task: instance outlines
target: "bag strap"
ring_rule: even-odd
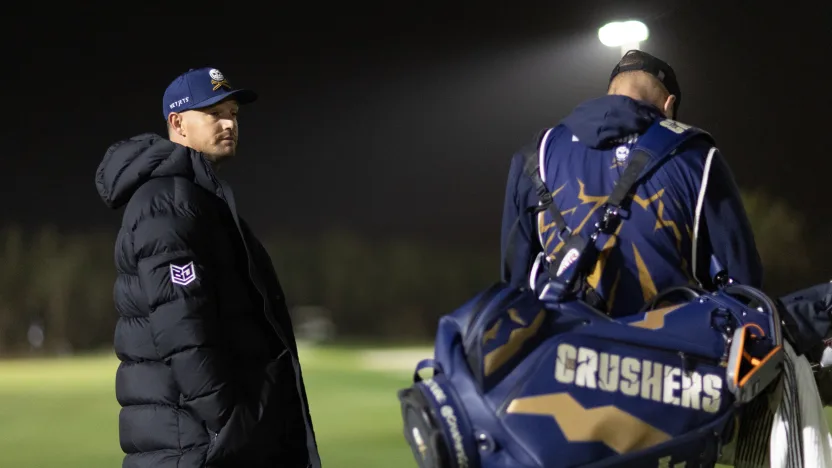
[[[642,180],[675,154],[675,150],[694,138],[701,138],[713,142],[712,137],[700,129],[668,119],[660,119],[653,122],[646,132],[640,136],[637,143],[630,156],[627,166],[607,200],[602,221],[598,223],[596,231],[590,235],[590,240],[595,241],[601,233],[613,233],[621,219],[621,212]],[[564,242],[574,235],[541,177],[539,154],[547,128],[538,133],[533,143],[524,147],[524,173],[531,181],[533,189],[539,201],[538,206],[529,208],[519,215],[509,232],[506,258],[504,260],[503,280],[510,274],[510,262],[516,251],[516,244],[513,240],[521,217],[530,213],[534,215],[543,211],[548,211],[559,239]],[[550,268],[559,262],[551,262]]]
[[[544,129],[539,131],[533,141],[525,146],[522,150],[524,164],[523,173],[527,175],[534,174],[531,180],[535,191],[539,198],[548,194],[548,200],[552,199],[551,195],[546,188],[539,174],[538,168],[539,166],[538,160],[539,150],[545,136],[549,129]],[[505,256],[503,260],[502,281],[506,283],[511,275],[511,262],[515,257],[517,250],[517,245],[514,241],[522,217],[536,212],[537,207],[529,207],[517,216],[514,221],[507,237],[507,243]],[[563,226],[567,226],[560,212],[555,208],[551,214],[558,217]]]

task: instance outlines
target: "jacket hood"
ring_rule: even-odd
[[[216,191],[215,177],[209,164],[200,153],[190,148],[174,143],[167,139],[155,134],[147,133],[114,144],[107,151],[96,172],[96,187],[101,198],[108,207],[117,209],[125,205],[140,186],[152,178],[178,176],[190,180],[208,189],[212,192]]]
[[[658,118],[662,117],[662,113],[654,106],[642,101],[638,101],[626,96],[616,95],[607,95],[602,97],[587,101],[575,108],[561,123],[571,130],[576,137],[584,144],[593,148],[600,148],[611,144],[615,141],[633,134],[642,134]]]

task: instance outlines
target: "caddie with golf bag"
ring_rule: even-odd
[[[804,330],[783,313],[791,310],[745,282],[756,282],[760,273],[733,266],[741,255],[729,258],[730,269],[712,251],[706,266],[681,268],[684,272],[708,270],[705,280],[680,282],[646,293],[664,278],[652,278],[641,262],[636,243],[632,281],[603,278],[602,266],[623,239],[622,228],[637,218],[632,204],[655,198],[644,192],[644,183],[691,142],[712,142],[704,131],[658,116],[628,146],[617,181],[608,195],[587,194],[581,181],[578,198],[597,209],[596,221],[571,229],[553,198],[559,187],[547,187],[542,168],[548,140],[565,125],[546,131],[523,153],[523,176],[531,183],[536,203],[520,208],[518,221],[525,215],[535,221],[537,233],[524,232],[514,222],[506,251],[511,252],[513,237],[540,242],[540,253],[530,266],[507,253],[503,279],[440,320],[436,337],[434,358],[419,363],[412,386],[399,392],[406,439],[420,468],[593,467],[712,467],[718,460],[743,466],[765,466],[774,411],[794,388],[794,370],[788,355],[801,339],[783,339]],[[789,435],[788,466],[802,466],[799,435]],[[655,230],[670,225],[658,207]],[[695,248],[682,253],[681,258],[697,258]],[[735,282],[733,270],[738,270],[744,282]],[[632,290],[615,289],[622,284]]]
[[[693,288],[677,288],[657,297],[646,311],[615,321],[577,297],[575,285],[583,282],[609,235],[603,224],[586,240],[570,237],[565,244],[571,246],[558,266],[558,273],[544,284],[541,298],[529,288],[516,288],[501,282],[488,289],[439,322],[434,359],[421,363],[419,367],[431,367],[436,374],[400,393],[407,436],[421,467],[550,467],[587,465],[608,466],[672,466],[685,462],[689,466],[711,466],[718,459],[720,447],[732,437],[737,412],[779,376],[782,340],[776,306],[758,290],[733,284],[712,295]],[[622,178],[633,185],[651,161],[649,153],[638,152]],[[658,124],[651,130],[666,138],[678,134]],[[606,221],[617,222],[615,205],[608,206]],[[554,206],[545,191],[543,209]]]

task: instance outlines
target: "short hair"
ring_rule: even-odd
[[[639,70],[628,71],[622,72],[615,76],[608,87],[608,94],[619,94],[619,90],[626,88],[630,91],[636,93],[638,99],[653,103],[663,103],[671,94],[661,81],[650,73]]]

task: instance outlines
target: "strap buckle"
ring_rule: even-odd
[[[552,222],[555,223],[556,234],[558,239],[563,242],[566,242],[566,237],[571,237],[573,232],[573,231],[567,224],[560,215],[558,211],[557,213],[550,213],[553,217]],[[541,202],[534,210],[535,213],[540,213],[546,211],[555,204],[551,193],[544,188],[544,189],[537,191]],[[558,208],[555,205],[552,210],[557,212]]]
[[[614,232],[615,228],[621,219],[621,209],[616,206],[607,206],[602,219],[594,225],[599,232],[606,234],[611,234]]]
[[[571,228],[569,226],[565,225],[560,229],[558,229],[557,236],[560,241],[565,243],[568,240],[564,238],[566,237],[571,237],[573,232]],[[565,237],[564,233],[566,233]]]

